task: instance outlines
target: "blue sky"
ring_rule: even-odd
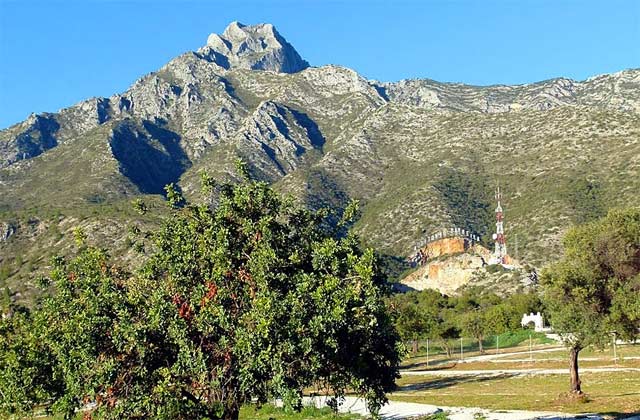
[[[123,91],[140,76],[157,69],[173,57],[204,44],[209,33],[222,31],[234,19],[246,24],[271,22],[311,65],[340,64],[354,69],[368,78],[391,81],[407,78],[427,78],[483,85],[525,83],[561,76],[582,79],[598,74],[640,66],[640,0],[541,0],[357,1],[282,0],[266,1],[162,1],[140,0],[120,1],[0,0],[0,129],[26,118],[30,112],[55,111],[92,96],[106,96]]]

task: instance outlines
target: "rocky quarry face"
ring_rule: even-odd
[[[490,250],[479,244],[469,244],[464,238],[445,238],[428,244],[424,249],[427,259],[424,264],[420,265],[412,272],[402,279],[400,289],[407,290],[417,290],[434,289],[448,295],[455,294],[465,287],[474,286],[479,286],[501,294],[513,292],[520,288],[531,284],[530,275],[519,262],[510,257],[510,263],[507,268],[501,265],[489,265],[492,255]]]
[[[107,212],[110,225],[126,225],[133,215],[113,208],[136,197],[158,198],[169,181],[179,186],[190,200],[198,200],[199,172],[205,170],[218,179],[233,179],[233,162],[238,156],[247,162],[253,176],[269,182],[311,208],[328,207],[340,212],[351,199],[360,199],[362,215],[354,228],[365,243],[392,259],[403,259],[426,234],[442,229],[461,228],[486,237],[492,230],[493,190],[498,179],[504,191],[505,229],[510,250],[517,234],[520,260],[538,266],[555,257],[563,231],[587,209],[640,204],[640,70],[632,69],[579,81],[561,78],[517,86],[474,86],[423,79],[388,82],[369,81],[353,70],[338,66],[311,67],[271,24],[243,25],[234,21],[221,35],[211,34],[201,49],[180,55],[155,72],[143,76],[125,91],[106,98],[92,98],[58,112],[35,115],[0,132],[0,222],[59,214],[57,220],[88,220]],[[11,264],[19,251],[37,267],[45,268],[47,260],[18,232],[0,244],[0,264]],[[51,253],[73,241],[52,221],[46,223]],[[110,231],[105,221],[103,243],[126,247],[126,229]],[[576,180],[592,186],[588,195],[574,185]],[[116,254],[129,255],[125,248]]]

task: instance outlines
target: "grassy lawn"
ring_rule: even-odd
[[[463,406],[496,409],[513,409],[568,412],[573,413],[585,413],[592,412],[618,414],[640,412],[640,375],[636,372],[609,372],[605,373],[585,373],[581,375],[583,391],[588,394],[590,401],[586,403],[565,402],[558,397],[568,389],[568,375],[534,375],[522,376],[502,375],[491,377],[458,376],[454,377],[412,376],[403,377],[398,381],[399,389],[388,397],[393,400],[406,401],[451,406]]]
[[[450,358],[444,353],[438,353],[434,354],[430,352],[428,357],[422,353],[415,355],[409,355],[401,362],[401,369],[405,369],[412,370],[425,368],[427,361],[431,364],[458,362],[460,359],[460,353],[458,349],[457,351],[453,352]],[[494,349],[486,349],[484,354],[477,351],[464,351],[463,358],[466,360],[472,357],[486,355],[490,355],[510,353],[522,353],[517,355],[507,356],[501,356],[499,360],[504,360],[508,358],[517,359],[529,358],[528,347],[513,347],[515,348],[502,349],[498,352]],[[545,344],[541,346],[533,347],[534,351],[553,347]],[[557,347],[558,351],[564,351],[564,347]],[[555,353],[558,358],[559,353]],[[540,357],[545,358],[544,354]],[[536,354],[533,353],[534,359]]]
[[[446,364],[458,363],[460,359],[460,353],[459,350],[452,353],[451,359],[443,353],[429,354],[429,358],[424,354],[419,353],[414,356],[410,355],[403,360],[401,364],[401,369],[412,370],[420,370],[427,369],[427,359],[430,365],[436,366]],[[506,349],[501,348],[498,352],[495,348],[486,349],[484,354],[477,351],[464,351],[463,358],[466,360],[472,357],[487,355],[491,355],[511,353],[519,353],[509,356],[502,356],[498,359],[493,359],[502,361],[509,360],[515,360],[529,359],[528,346],[519,346]],[[549,358],[552,353],[553,357],[559,359],[564,356],[566,352],[565,348],[558,345],[552,346],[552,345],[545,344],[532,347],[534,351],[539,350],[548,349],[556,347],[558,352],[542,353],[532,353],[532,360],[541,360]]]

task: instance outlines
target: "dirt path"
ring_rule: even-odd
[[[473,420],[481,416],[489,420],[524,420],[533,419],[556,420],[564,419],[568,420],[577,419],[584,419],[599,420],[603,418],[598,415],[573,414],[552,412],[542,412],[515,410],[491,410],[468,407],[451,407],[394,401],[390,401],[380,412],[381,417],[388,420],[397,419],[409,419],[413,417],[434,414],[442,411],[446,411],[450,420]],[[353,397],[347,397],[344,403],[339,407],[339,411],[345,413],[349,412],[365,416],[369,415],[365,402],[361,399]],[[305,404],[321,407],[326,406],[326,397],[317,397],[313,398],[305,398]],[[640,420],[640,415],[627,420]]]
[[[431,370],[404,370],[399,372],[403,376],[476,376],[523,375],[536,375],[559,374],[569,374],[568,368],[558,369],[532,369],[501,369],[479,370],[457,370],[453,369]],[[580,373],[589,372],[595,373],[602,372],[621,372],[625,371],[632,372],[640,372],[640,368],[624,367],[605,367],[601,368],[580,368]]]
[[[524,358],[520,359],[499,359],[489,360],[489,362],[494,363],[527,363],[532,361],[530,358]],[[591,361],[600,361],[604,362],[615,363],[614,359],[610,357],[580,357],[580,362]],[[533,359],[533,363],[534,362],[566,362],[567,358],[565,357],[553,357],[551,358],[541,358]],[[640,360],[640,356],[625,356],[617,359],[620,360],[629,361],[634,360]]]
[[[551,348],[541,349],[529,351],[508,352],[502,353],[494,353],[476,356],[469,357],[462,360],[458,360],[457,363],[466,363],[486,361],[490,361],[501,358],[506,357],[521,355],[537,354],[538,353],[555,352],[560,351],[564,349],[564,347],[553,347]]]

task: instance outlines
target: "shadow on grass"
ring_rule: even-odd
[[[510,378],[516,376],[516,374],[504,374],[500,374],[487,376],[465,375],[435,378],[417,383],[406,385],[396,387],[396,392],[441,389],[466,383],[479,383]]]
[[[620,419],[635,420],[640,419],[640,407],[635,413],[631,413],[611,412],[606,412],[598,413],[601,415],[606,418],[616,419],[616,420]]]
[[[402,370],[415,370],[436,371],[452,369],[457,366],[457,362],[449,360],[445,360],[441,361],[430,361],[428,366],[426,362],[414,363],[406,366],[402,366]]]
[[[400,368],[403,370],[427,370],[431,371],[451,369],[457,366],[457,361],[443,360],[429,361],[429,364],[427,365],[426,361],[413,363],[406,365],[404,365]]]

